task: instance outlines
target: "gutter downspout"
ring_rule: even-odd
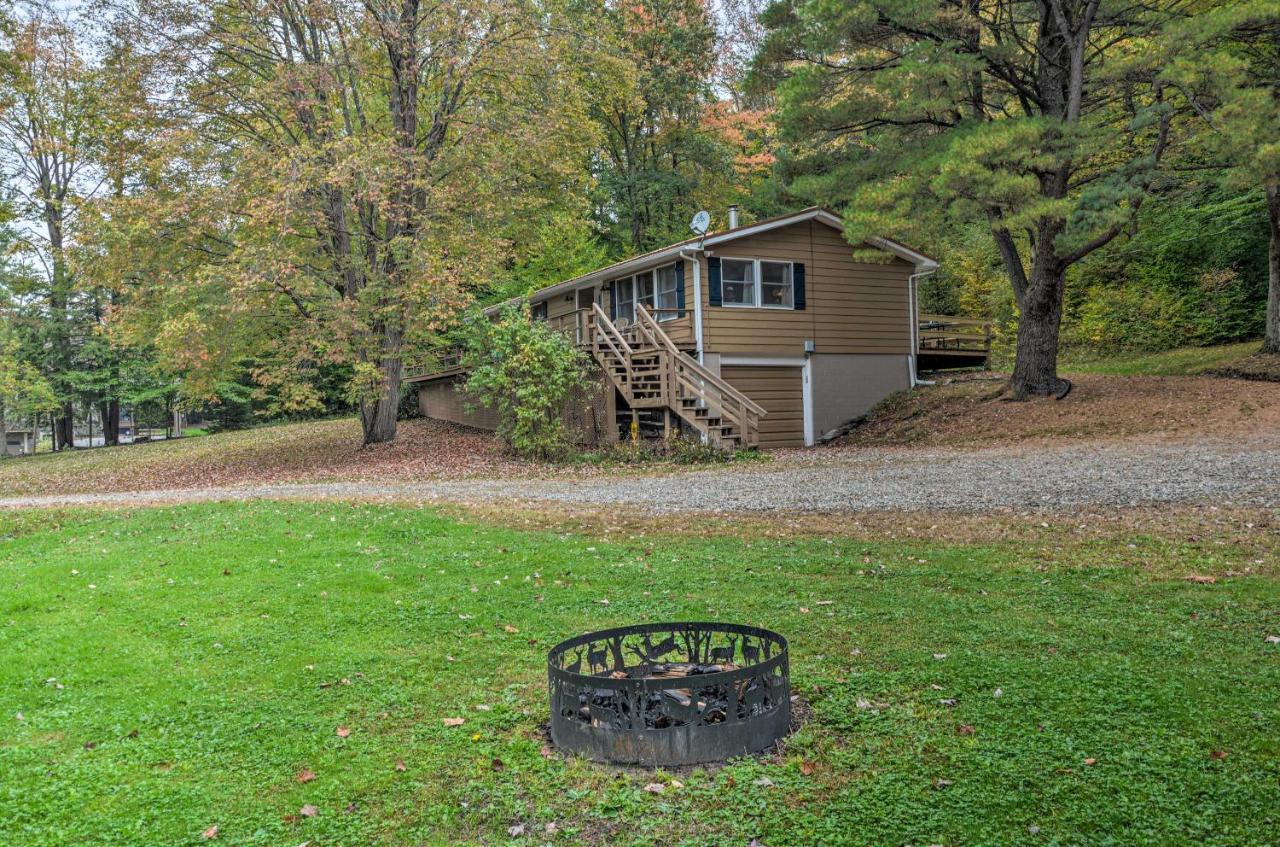
[[[909,278],[910,337],[911,349],[909,356],[909,368],[910,386],[914,387],[918,385],[932,385],[932,381],[918,380],[916,363],[919,346],[919,320],[917,288],[919,279],[934,274],[937,266],[911,274]]]
[[[693,315],[694,331],[697,359],[700,364],[704,364],[704,353],[703,330],[701,296],[701,266],[699,256],[703,251],[699,248],[695,254],[689,254],[683,251],[679,253],[680,259],[691,261],[693,266],[693,296],[694,302]]]

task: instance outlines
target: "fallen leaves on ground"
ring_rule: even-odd
[[[0,463],[0,489],[10,496],[224,487],[239,484],[378,480],[411,482],[479,478],[577,477],[615,472],[603,467],[556,465],[520,460],[509,454],[492,433],[442,421],[425,419],[399,421],[396,439],[391,443],[362,446],[361,428],[355,417],[335,420],[282,424],[191,438],[45,454],[20,462]]]
[[[1209,585],[1216,584],[1217,578],[1210,575],[1194,574],[1190,574],[1184,577],[1184,580],[1192,583]]]
[[[201,837],[206,840],[209,840],[217,838],[219,832],[219,828],[217,825],[213,825],[201,832]]]
[[[339,726],[336,730],[336,735],[342,738],[346,738],[350,736],[351,732],[349,728],[343,726]]]
[[[443,725],[447,727],[455,727],[463,725],[465,722],[465,718],[461,717],[447,717],[442,719]]]
[[[296,781],[300,783],[307,783],[315,779],[316,775],[310,770],[305,768],[296,773]]]
[[[318,808],[312,804],[305,804],[299,809],[299,816],[308,818],[317,816],[319,812]]]

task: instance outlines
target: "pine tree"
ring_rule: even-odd
[[[1160,78],[1161,58],[1152,43],[1181,3],[1120,0],[1018,0],[990,4],[981,0],[862,0],[836,4],[825,0],[778,0],[764,16],[769,35],[757,63],[756,83],[776,86],[785,153],[782,173],[793,193],[844,209],[853,244],[878,230],[887,234],[909,232],[913,221],[944,214],[954,220],[982,220],[988,224],[1012,284],[1020,314],[1015,367],[1009,388],[1013,398],[1058,393],[1057,351],[1068,268],[1125,233],[1157,176],[1186,102]]]

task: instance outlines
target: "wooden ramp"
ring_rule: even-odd
[[[917,355],[917,370],[936,370],[954,368],[985,367],[989,360],[992,336],[992,324],[987,320],[921,314],[919,320]]]

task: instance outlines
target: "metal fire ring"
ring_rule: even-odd
[[[651,766],[681,765],[717,761],[764,750],[788,732],[790,718],[788,646],[783,636],[762,628],[725,623],[678,622],[637,625],[589,633],[561,642],[548,653],[551,737],[556,747],[600,761]]]

